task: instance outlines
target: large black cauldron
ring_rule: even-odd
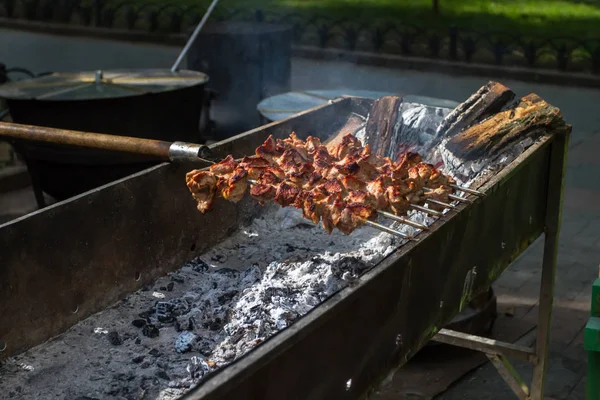
[[[205,85],[209,77],[202,72],[154,70],[118,70],[77,73],[56,73],[41,77],[0,85],[0,97],[6,99],[13,122],[88,132],[130,136],[171,141],[201,142],[200,121],[206,98]],[[44,144],[16,142],[14,147],[25,159],[35,180],[42,190],[58,200],[62,200],[155,165],[155,161],[140,156],[87,149],[69,148]]]

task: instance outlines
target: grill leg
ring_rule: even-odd
[[[548,360],[548,350],[550,338],[550,333],[557,255],[561,217],[566,157],[566,153],[568,149],[568,133],[563,134],[556,134],[552,144],[550,166],[548,194],[546,213],[546,224],[542,271],[537,330],[536,349],[537,361],[534,367],[531,389],[531,399],[540,400],[544,399],[544,390]]]

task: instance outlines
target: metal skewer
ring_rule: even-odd
[[[463,197],[451,194],[449,194],[448,197],[453,200],[470,204],[473,202],[471,200]],[[427,187],[423,187],[424,190],[429,191],[431,191],[434,190]]]
[[[442,216],[443,214],[441,212],[427,208],[414,204],[410,204],[409,206],[415,210],[416,210],[435,216]]]
[[[481,192],[454,184],[450,184],[449,186],[453,188],[464,192],[467,193],[478,196],[485,196],[485,194]]]
[[[418,239],[395,230],[388,227],[384,225],[368,220],[363,220],[365,224],[375,228],[402,238],[413,241],[418,241]]]
[[[385,217],[401,223],[407,225],[423,230],[428,230],[429,228],[425,225],[418,223],[406,218],[384,211],[377,210],[377,213]]]
[[[456,210],[459,208],[455,206],[454,205],[443,202],[437,200],[431,199],[425,199],[426,202],[430,202],[428,203],[439,205],[448,208],[452,210]]]

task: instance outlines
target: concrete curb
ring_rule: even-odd
[[[600,85],[600,76],[584,73],[561,72],[547,69],[539,69],[456,62],[446,60],[417,57],[335,49],[325,49],[317,47],[293,45],[293,56],[303,58],[328,61],[340,61],[358,64],[390,68],[414,69],[421,71],[443,73],[457,75],[481,76],[491,78],[501,78],[548,84],[572,86],[599,89]],[[70,36],[81,36],[100,39],[174,46],[183,46],[187,38],[186,34],[157,34],[119,29],[100,28],[4,18],[0,18],[0,28],[6,28],[41,33]]]
[[[600,76],[584,73],[569,73],[543,69],[501,66],[459,62],[411,56],[392,55],[366,52],[331,49],[326,49],[304,46],[294,46],[294,56],[305,58],[328,61],[341,61],[380,67],[409,69],[430,72],[444,73],[454,75],[482,76],[483,77],[511,79],[539,83],[590,88],[600,88]]]

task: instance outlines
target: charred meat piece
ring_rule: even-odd
[[[380,176],[366,185],[366,191],[369,193],[373,200],[375,208],[384,210],[384,209],[388,208],[389,203],[386,193],[387,188],[390,184],[385,181],[390,179]]]
[[[321,146],[321,142],[320,139],[312,136],[309,136],[306,140],[306,142],[305,147],[309,154],[311,154]]]
[[[336,179],[330,179],[332,180],[327,180],[316,187],[324,193],[328,195],[335,194],[340,194],[340,195],[344,192],[344,188],[340,182]]]
[[[363,149],[362,144],[358,138],[351,134],[346,134],[342,139],[341,143],[336,146],[331,153],[340,160],[344,158],[348,155],[355,155],[360,153]]]
[[[414,167],[422,161],[421,156],[417,153],[409,152],[402,155],[397,163],[394,163],[391,177],[394,179],[404,179],[408,177],[410,168]]]
[[[300,193],[300,188],[292,183],[286,181],[282,181],[277,187],[275,196],[274,201],[282,207],[286,207],[291,205],[295,203],[296,198]]]
[[[348,176],[344,176],[341,180],[343,185],[347,191],[356,190],[365,190],[367,185],[364,181],[359,180],[359,179],[352,175],[346,175]]]
[[[283,145],[286,149],[290,149],[294,150],[302,157],[304,161],[309,161],[313,159],[309,156],[309,151],[306,147],[306,143],[299,139],[295,133],[296,132],[292,132],[289,137],[282,141]]]
[[[406,194],[402,190],[396,186],[388,186],[386,190],[386,197],[389,207],[394,214],[399,215],[403,214],[408,211],[409,206],[409,202],[406,198]]]
[[[323,213],[323,208],[325,204],[325,200],[327,197],[324,193],[316,189],[309,191],[304,191],[299,194],[294,205],[297,208],[301,209],[304,217],[310,220],[317,225]]]
[[[435,200],[446,203],[449,203],[449,199],[450,189],[446,186],[440,186],[436,188],[423,193],[425,198]],[[429,203],[428,206],[433,209],[438,210],[443,210],[445,206],[436,205],[438,204]]]
[[[248,178],[256,180],[260,178],[263,173],[271,164],[265,159],[261,157],[257,156],[245,156],[239,164],[239,166],[245,169],[248,173]]]
[[[255,154],[260,157],[270,162],[275,162],[275,159],[283,154],[284,149],[282,145],[278,145],[272,135],[270,135],[263,144],[256,148]]]
[[[238,164],[230,154],[227,157],[218,163],[215,164],[210,167],[210,172],[218,176],[223,176],[227,174],[231,174],[238,165]]]
[[[269,201],[274,200],[276,193],[276,189],[273,185],[267,184],[260,183],[251,185],[250,191],[250,195],[256,199],[262,205]]]
[[[186,183],[193,197],[197,202],[197,209],[203,214],[212,209],[217,188],[216,184],[217,180],[213,174],[207,171],[195,170],[186,173]]]
[[[222,195],[224,199],[237,203],[239,201],[243,198],[248,186],[248,172],[244,169],[240,167],[236,168],[227,181],[227,186],[222,190]]]

